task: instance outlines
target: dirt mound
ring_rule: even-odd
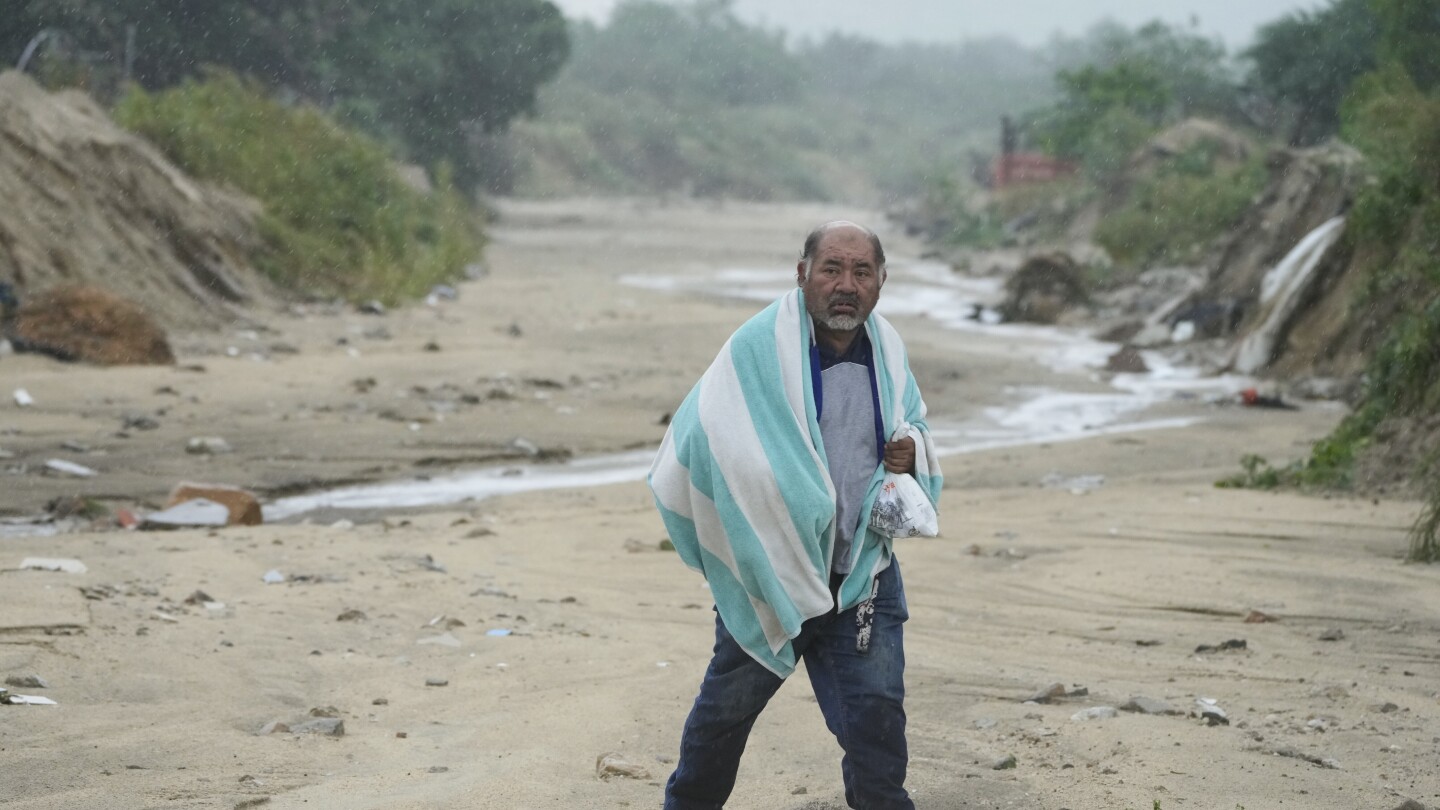
[[[999,310],[1004,320],[1048,324],[1054,324],[1064,312],[1087,301],[1078,265],[1071,257],[1063,253],[1032,255],[1008,280],[1005,287],[1007,295]]]
[[[12,71],[0,74],[0,200],[0,280],[14,284],[21,302],[60,283],[87,283],[130,298],[166,327],[203,327],[234,319],[241,307],[269,297],[269,287],[252,268],[248,258],[261,243],[255,225],[258,206],[253,200],[192,181],[145,141],[119,128],[93,100],[78,91],[50,94],[23,75]]]
[[[45,291],[23,302],[11,320],[3,325],[4,336],[19,350],[46,354],[68,361],[82,361],[105,365],[161,365],[174,363],[174,356],[163,330],[136,304],[100,289],[81,285],[66,285]]]

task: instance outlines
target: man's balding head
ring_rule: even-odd
[[[862,225],[846,220],[834,220],[818,226],[807,235],[802,248],[801,260],[804,264],[805,277],[808,276],[823,237],[836,230],[853,229],[862,233],[868,238],[873,249],[873,257],[876,269],[884,270],[886,263],[885,253],[879,238],[873,231]]]

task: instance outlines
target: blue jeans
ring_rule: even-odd
[[[903,626],[908,614],[897,560],[880,575],[868,651],[857,651],[857,607],[805,621],[793,647],[803,660],[826,723],[844,751],[841,766],[847,804],[866,810],[913,810],[914,806],[903,786],[908,759],[905,735]],[[679,762],[667,783],[665,810],[720,810],[731,793],[747,738],[760,712],[784,681],[745,653],[717,617],[714,654],[683,732]]]

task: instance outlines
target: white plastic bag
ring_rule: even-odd
[[[934,537],[938,535],[938,521],[936,512],[928,497],[913,476],[907,473],[895,473],[887,471],[882,482],[880,491],[870,515],[869,528],[890,538],[918,537]]]

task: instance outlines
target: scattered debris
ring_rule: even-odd
[[[1043,487],[1055,489],[1065,489],[1074,495],[1083,495],[1098,489],[1104,485],[1106,476],[1099,474],[1088,474],[1072,476],[1065,476],[1055,470],[1043,477],[1040,482]]]
[[[1229,719],[1227,713],[1220,707],[1215,699],[1202,697],[1196,699],[1195,703],[1197,707],[1199,716],[1206,721],[1208,726],[1229,725]]]
[[[1241,404],[1248,407],[1289,410],[1298,410],[1297,406],[1287,403],[1278,395],[1262,395],[1254,388],[1248,388],[1242,390],[1239,394]]]
[[[41,696],[35,696],[12,693],[5,689],[0,688],[0,705],[6,704],[11,705],[58,705],[57,701]]]
[[[437,645],[458,648],[462,646],[462,641],[448,631],[440,635],[423,638],[418,640],[416,644]]]
[[[506,628],[494,628],[486,631],[486,635],[492,637],[504,637],[512,635],[513,630]]]
[[[1339,764],[1335,759],[1321,757],[1303,752],[1291,747],[1281,747],[1273,749],[1252,748],[1251,750],[1264,752],[1276,756],[1301,760],[1325,769],[1339,769]]]
[[[231,511],[223,504],[204,498],[195,498],[163,510],[146,515],[141,522],[141,529],[163,530],[198,527],[222,527],[228,525]]]
[[[640,765],[630,762],[618,753],[611,752],[598,755],[596,762],[596,776],[603,781],[608,781],[613,778],[624,778],[642,780],[647,780],[651,778],[649,771]]]
[[[1095,720],[1111,719],[1118,716],[1118,709],[1108,706],[1096,706],[1081,710],[1072,715],[1070,719],[1075,722],[1081,722]]]
[[[45,462],[45,470],[55,474],[86,478],[97,476],[97,471],[80,464],[60,459],[50,459]]]
[[[263,513],[259,500],[253,493],[240,488],[226,485],[183,482],[172,488],[166,504],[167,509],[193,499],[205,499],[225,506],[228,511],[228,525],[260,525],[263,521]]]
[[[1205,654],[1233,650],[1242,650],[1247,649],[1247,641],[1244,639],[1230,639],[1215,645],[1203,644],[1196,647],[1195,654]]]
[[[71,558],[37,558],[24,558],[19,566],[20,570],[38,570],[55,571],[74,574],[84,574],[89,570],[82,561]]]
[[[25,388],[16,388],[13,393],[14,401],[18,407],[29,407],[34,405],[35,401],[31,394]]]
[[[1182,711],[1163,701],[1142,696],[1133,696],[1119,707],[1123,711],[1155,715],[1181,715]]]
[[[186,453],[193,455],[214,455],[227,454],[233,452],[233,448],[224,438],[216,436],[209,436],[205,437],[193,437],[188,440],[186,447]]]
[[[267,584],[280,584],[286,582],[286,576],[277,570],[272,569],[263,575],[262,580]]]
[[[23,675],[10,675],[5,678],[5,685],[19,688],[48,689],[49,685],[47,681],[36,674],[27,674]]]

